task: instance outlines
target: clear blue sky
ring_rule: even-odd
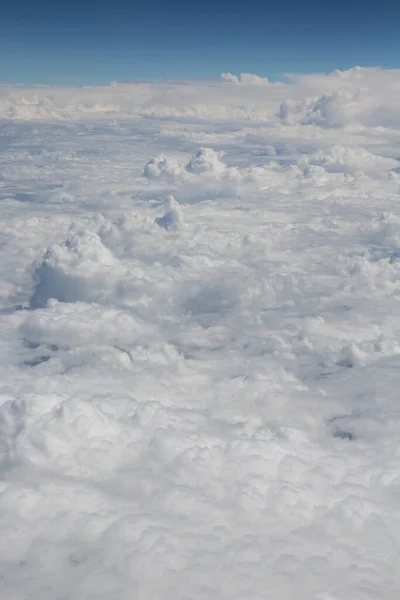
[[[289,0],[271,3],[254,0],[235,2],[203,0],[157,0],[134,2],[123,0],[108,1],[106,5],[83,0],[26,1],[16,2],[8,0],[0,12],[0,82],[53,83],[68,83],[101,84],[116,80],[218,77],[221,72],[252,72],[275,79],[285,72],[331,71],[336,68],[346,69],[356,65],[367,66],[400,67],[400,4],[396,6],[394,0],[337,1]]]

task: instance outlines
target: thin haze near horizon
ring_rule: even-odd
[[[233,3],[227,1],[191,3],[174,0],[168,4],[160,0],[140,5],[122,0],[103,6],[88,2],[81,4],[74,0],[68,3],[24,2],[3,7],[0,31],[0,83],[59,83],[104,84],[114,80],[181,78],[213,78],[226,71],[258,73],[271,79],[280,79],[285,72],[328,72],[337,68],[343,70],[358,65],[394,68],[399,66],[400,37],[398,31],[400,8],[392,3],[373,1],[362,7],[354,0],[325,4],[309,0],[303,3],[292,0],[276,5],[255,0]]]

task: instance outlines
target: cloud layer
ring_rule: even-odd
[[[0,156],[0,576],[2,598],[24,600],[259,600],[397,600],[400,583],[397,548],[400,537],[399,485],[400,253],[399,72],[357,68],[328,75],[291,76],[288,83],[272,83],[252,75],[225,75],[221,81],[114,84],[100,88],[0,87],[0,139],[5,151]]]
[[[335,71],[328,75],[293,75],[291,83],[270,83],[266,78],[243,72],[239,77],[229,73],[221,74],[221,81],[197,82],[175,82],[169,81],[151,84],[143,82],[129,84],[116,82],[104,87],[65,88],[42,86],[31,88],[4,85],[0,87],[0,117],[8,119],[34,120],[46,120],[119,119],[134,115],[149,117],[220,120],[236,119],[276,123],[314,125],[324,127],[340,127],[357,123],[367,126],[400,126],[399,100],[400,96],[400,71],[357,67],[346,72]]]

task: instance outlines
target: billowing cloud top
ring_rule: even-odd
[[[259,75],[248,73],[241,73],[239,77],[230,73],[221,73],[221,80],[232,83],[240,83],[250,85],[266,85],[269,83],[267,78],[258,76]]]

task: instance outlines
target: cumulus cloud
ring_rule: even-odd
[[[315,75],[291,76],[293,83],[293,94],[282,102],[280,107],[279,116],[283,123],[292,124],[315,125],[330,128],[335,128],[358,124],[366,126],[393,126],[398,127],[400,123],[400,111],[398,107],[400,96],[400,71],[357,67],[345,72],[335,72],[329,75]]]
[[[232,74],[228,72],[226,73],[221,73],[221,75],[220,77],[222,81],[225,81],[231,83],[239,83],[239,78],[235,75]]]
[[[107,247],[106,248],[97,234],[91,231],[85,231],[72,234],[65,242],[49,247],[35,273],[36,284],[30,303],[33,308],[45,306],[48,300],[53,298],[63,302],[88,301],[98,302],[104,301],[115,293],[114,287],[122,273],[121,268],[117,260]]]
[[[389,249],[389,256],[398,260],[400,254],[398,254],[400,250],[400,218],[393,213],[384,211],[381,215],[377,224],[371,237],[371,241],[385,248]],[[392,255],[392,253],[396,252],[396,256]]]
[[[231,83],[236,83],[236,84],[240,83],[246,85],[267,85],[269,82],[266,77],[262,77],[258,75],[249,73],[241,73],[239,77],[228,72],[229,73],[222,73],[220,77],[222,81],[225,81]]]
[[[230,171],[225,163],[222,161],[223,153],[207,147],[202,147],[195,152],[186,164],[182,162],[180,163],[164,155],[159,155],[151,159],[145,166],[143,172],[143,176],[148,179],[167,181],[173,181],[176,183],[190,182],[191,178],[198,177],[212,179],[217,179],[225,175]]]
[[[267,85],[269,82],[267,78],[266,77],[262,77],[255,74],[247,73],[241,73],[240,78],[240,82],[244,84],[257,85]]]
[[[388,171],[399,166],[399,162],[396,160],[377,155],[363,148],[357,147],[347,147],[336,145],[327,149],[319,149],[315,152],[308,155],[303,155],[298,161],[300,165],[310,165],[323,167],[326,172],[335,173],[348,173],[361,172],[378,174],[383,173],[387,174]]]
[[[365,114],[372,105],[371,100],[358,89],[353,90],[341,90],[324,94],[317,98],[307,99],[299,101],[288,100],[283,102],[280,107],[279,117],[285,123],[292,125],[298,123],[305,125],[316,125],[324,127],[342,127],[348,124],[356,122]]]
[[[178,162],[162,154],[150,159],[143,169],[143,176],[149,179],[157,179],[161,178],[174,179],[179,176],[182,172],[182,168]]]
[[[164,155],[154,157],[145,165],[142,175],[149,180],[156,180],[167,185],[173,190],[179,190],[180,198],[189,201],[192,197],[196,198],[231,195],[236,196],[238,192],[238,187],[242,184],[261,181],[265,173],[264,167],[245,167],[229,166],[223,161],[224,153],[208,147],[200,147],[187,162],[177,162]],[[266,156],[274,156],[274,149],[267,146],[266,151]],[[169,222],[169,216],[156,221],[160,224]],[[168,208],[165,215],[170,215]]]
[[[178,203],[172,195],[168,195],[165,205],[165,213],[162,217],[156,218],[155,222],[161,227],[168,229],[177,229],[182,223],[182,216],[180,207]]]
[[[199,175],[206,173],[210,173],[216,175],[220,175],[226,171],[226,165],[221,160],[223,154],[210,148],[200,148],[196,154],[195,153],[186,166],[186,171]]]

